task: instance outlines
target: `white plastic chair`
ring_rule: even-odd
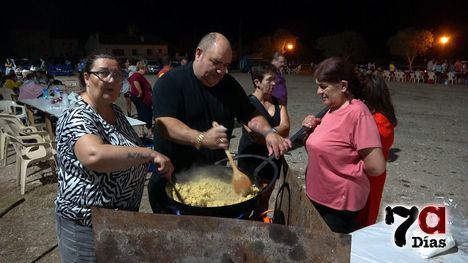
[[[15,101],[9,100],[0,100],[0,108],[1,112],[0,113],[5,113],[16,116],[17,117],[21,119],[25,124],[29,125],[26,108],[25,106],[17,104]]]
[[[454,72],[448,72],[447,75],[447,79],[448,83],[453,84],[455,84],[456,83],[455,74]]]
[[[405,80],[405,73],[402,71],[397,71],[396,74],[396,80],[399,82],[404,82]]]
[[[420,81],[424,82],[424,79],[421,72],[422,71],[416,70],[414,74],[415,74],[415,81],[418,83],[422,82]]]
[[[35,164],[39,162],[48,160],[50,161],[53,174],[55,174],[55,165],[54,152],[51,143],[44,140],[37,142],[32,143],[26,141],[31,140],[36,140],[38,136],[13,136],[9,134],[5,134],[8,139],[13,145],[16,152],[16,171],[19,184],[21,187],[21,194],[24,195],[25,193],[26,178],[27,170],[28,166]]]
[[[12,89],[3,87],[0,87],[0,93],[3,97],[4,100],[8,100],[16,95],[16,94]]]
[[[416,77],[414,72],[411,72],[410,75],[410,82],[415,83],[416,81]]]
[[[50,137],[47,131],[37,131],[36,127],[30,126],[25,126],[20,119],[13,115],[5,114],[0,113],[0,125],[2,132],[3,132],[0,138],[0,160],[3,160],[3,166],[6,166],[7,159],[7,155],[9,142],[7,137],[5,137],[3,133],[8,133],[9,134],[15,136],[22,135],[37,136],[37,140],[46,140],[50,141]]]
[[[297,67],[293,69],[293,73],[297,75],[298,74],[301,72],[302,67],[303,66],[299,65]]]
[[[4,129],[3,131],[3,126],[1,120],[0,123],[0,160],[4,161],[3,162],[3,166],[6,166],[7,155],[8,143],[6,137]]]
[[[391,80],[390,71],[388,70],[384,70],[383,74],[384,76],[385,81],[389,81]]]
[[[433,71],[429,71],[428,74],[428,82],[434,84],[435,84],[435,73]]]

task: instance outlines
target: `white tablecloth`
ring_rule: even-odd
[[[58,118],[61,114],[66,108],[66,105],[62,102],[54,103],[54,104],[49,100],[42,98],[38,98],[36,99],[28,99],[18,100],[21,102],[25,104],[33,107],[39,110],[47,113]],[[127,119],[132,126],[138,126],[145,125],[145,122],[129,117],[127,117]]]

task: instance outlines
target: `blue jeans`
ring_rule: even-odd
[[[95,247],[93,237],[93,232],[91,227],[82,226],[72,221],[68,220],[57,214],[56,215],[56,229],[58,241],[58,245],[61,262],[96,262]]]

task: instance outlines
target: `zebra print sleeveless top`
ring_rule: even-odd
[[[142,143],[119,107],[113,105],[116,116],[116,123],[113,125],[104,120],[97,112],[80,97],[77,101],[68,108],[59,118],[56,128],[58,176],[58,194],[55,202],[57,214],[80,225],[91,226],[91,206],[138,211],[143,192],[147,165],[142,164],[123,171],[107,173],[97,172],[86,168],[80,163],[75,154],[74,147],[79,138],[87,134],[93,134],[101,137],[104,143],[125,146],[142,146]]]

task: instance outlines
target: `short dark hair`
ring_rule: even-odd
[[[363,88],[361,83],[359,79],[354,65],[346,59],[338,57],[331,57],[326,59],[319,63],[314,74],[317,81],[321,82],[325,82],[336,83],[344,80],[348,82],[348,90],[355,98],[359,99],[363,99]]]
[[[261,81],[262,80],[263,80],[264,75],[268,73],[271,73],[276,75],[276,69],[271,63],[263,62],[262,62],[258,65],[256,65],[252,67],[250,72],[251,74],[252,83],[255,85],[254,80],[257,79]]]

